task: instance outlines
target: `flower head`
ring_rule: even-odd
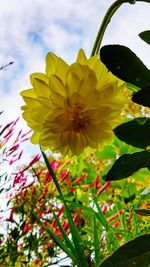
[[[21,108],[24,110],[23,117],[27,122],[29,126],[34,132],[31,138],[31,142],[35,144],[39,144],[45,148],[48,148],[54,152],[60,152],[63,154],[81,154],[86,147],[97,148],[106,141],[112,139],[112,130],[118,122],[118,116],[120,116],[122,109],[127,101],[126,97],[124,93],[125,89],[125,83],[120,80],[107,70],[105,66],[100,60],[98,55],[91,57],[87,59],[83,50],[79,50],[77,61],[69,66],[62,59],[51,53],[48,53],[46,57],[46,74],[40,73],[34,73],[30,75],[32,88],[22,92],[21,95],[26,103],[27,104]]]

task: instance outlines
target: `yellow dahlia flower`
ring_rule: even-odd
[[[31,142],[35,144],[39,144],[45,148],[49,148],[52,152],[60,152],[63,154],[81,154],[86,147],[96,148],[112,137],[112,130],[118,122],[118,118],[127,99],[124,93],[125,89],[125,84],[120,80],[108,71],[97,55],[87,59],[83,50],[80,50],[78,54],[76,62],[68,66],[63,60],[52,53],[48,53],[46,57],[46,74],[40,73],[34,73],[30,76],[32,88],[22,92],[21,95],[26,103],[27,104],[21,108],[24,110],[23,117],[27,122],[29,126],[34,132],[31,138]]]

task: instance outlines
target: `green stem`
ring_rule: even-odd
[[[107,27],[110,22],[112,17],[117,10],[118,10],[121,5],[125,3],[134,4],[137,2],[143,2],[150,3],[150,0],[117,0],[110,6],[106,13],[102,22],[98,31],[96,39],[94,43],[93,50],[92,48],[91,56],[93,56],[97,54],[99,52],[102,40]]]

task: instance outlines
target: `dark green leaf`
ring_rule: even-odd
[[[115,128],[114,131],[115,135],[121,140],[133,146],[146,149],[145,148],[150,145],[150,118],[140,117],[127,122],[122,124]]]
[[[124,203],[126,204],[133,201],[135,199],[136,195],[135,194],[131,195],[131,196],[127,198],[128,197],[124,197]]]
[[[135,199],[137,191],[136,192],[136,188],[135,184],[129,183],[128,182],[124,188],[123,186],[122,193],[123,198],[124,196],[124,201],[126,204],[133,201]]]
[[[149,210],[147,209],[136,209],[134,210],[138,215],[145,216],[150,216],[150,208]]]
[[[49,256],[53,257],[55,254],[54,247],[50,247],[50,245],[47,249],[48,253]]]
[[[136,86],[140,88],[147,87],[150,83],[150,72],[140,59],[137,57],[135,53],[131,51],[128,47],[117,45],[107,45],[103,47],[102,47],[100,51],[100,57],[102,61],[111,72],[119,78]]]
[[[0,191],[1,194],[4,190],[4,188],[1,188]]]
[[[149,166],[150,162],[150,152],[146,151],[141,151],[143,152],[138,152],[131,154],[125,154],[119,157],[114,164],[105,177],[105,180],[108,181],[118,180],[129,177],[131,175],[135,172],[142,168]]]
[[[121,247],[116,251],[109,257],[105,260],[103,262],[100,266],[101,267],[108,267],[112,266],[119,267],[149,267],[150,265],[150,234],[147,234],[143,235],[134,239],[135,240],[130,241]]]
[[[150,44],[150,30],[146,30],[148,31],[144,31],[139,34],[139,37],[144,41],[149,44]]]
[[[145,87],[141,90],[140,90],[133,95],[132,100],[134,102],[138,104],[140,104],[147,107],[150,107],[150,85],[146,87]]]

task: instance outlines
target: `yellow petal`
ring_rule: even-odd
[[[51,74],[55,74],[56,66],[57,66],[58,58],[56,55],[52,53],[48,53],[46,56],[46,73],[49,77]]]
[[[97,84],[97,80],[94,72],[90,71],[85,80],[84,78],[80,83],[80,85],[78,91],[82,96],[86,96],[91,93],[93,89],[95,89]]]
[[[60,95],[64,97],[66,94],[65,90],[64,85],[60,78],[55,75],[51,75],[49,81],[49,85],[50,91]]]
[[[27,105],[30,106],[34,107],[39,106],[39,104],[38,100],[34,98],[26,97],[24,96],[23,98]]]
[[[98,148],[98,144],[95,140],[91,139],[91,138],[87,133],[86,138],[87,142],[88,146],[89,146],[95,149]]]
[[[47,76],[43,73],[32,73],[30,76],[30,81],[33,86],[34,86],[34,80],[37,79],[42,81],[46,83],[47,85],[49,81],[49,80]]]
[[[65,104],[65,98],[59,94],[55,93],[54,92],[51,96],[51,100],[52,104],[50,105],[54,105],[55,109],[57,106],[59,108],[63,108]]]
[[[44,122],[45,117],[47,116],[48,110],[47,108],[40,105],[39,107],[34,108],[31,112],[31,117],[34,121],[39,123],[39,124]]]
[[[73,93],[77,92],[79,85],[80,81],[76,75],[77,74],[75,74],[71,71],[69,70],[67,74],[66,75],[66,81],[65,86],[67,97],[70,97]]]
[[[60,58],[58,58],[55,54],[51,53],[48,53],[46,57],[46,73],[49,77],[52,74],[54,74],[61,78],[64,82],[65,75],[68,69],[68,65]]]
[[[69,138],[69,145],[71,150],[73,154],[77,155],[81,154],[86,146],[86,142],[85,140],[80,133],[71,132]]]
[[[74,108],[79,109],[84,108],[84,99],[81,95],[77,93],[73,93],[71,97],[68,99],[67,104],[72,108]]]
[[[48,84],[43,81],[37,78],[32,78],[33,90],[34,88],[35,93],[38,97],[42,97],[49,98],[50,96],[50,90]]]
[[[81,65],[80,63],[76,62],[77,63],[73,63],[69,68],[69,72],[73,73],[80,81],[83,79],[85,79],[89,74],[89,72],[91,72],[90,68],[86,65]]]
[[[77,60],[75,61],[83,65],[87,63],[87,59],[85,53],[83,49],[80,49],[78,53]]]
[[[30,139],[30,141],[34,144],[39,144],[39,142],[40,134],[38,133],[33,133],[33,134]]]
[[[23,90],[20,94],[22,97],[26,96],[24,97],[36,98],[35,92],[33,91],[33,87],[32,89]]]

